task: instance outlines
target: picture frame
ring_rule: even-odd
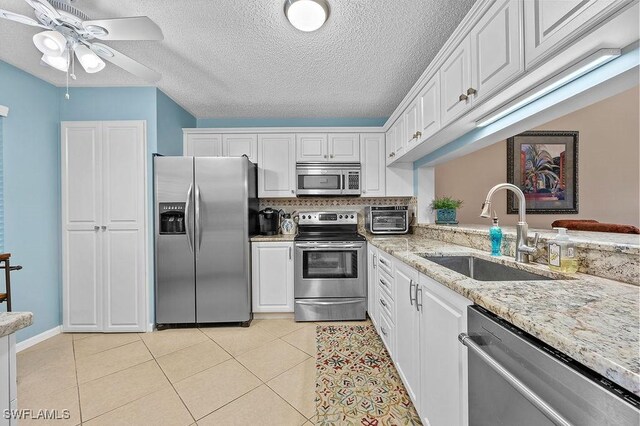
[[[519,187],[525,194],[527,214],[578,214],[578,154],[579,132],[575,131],[527,131],[507,139],[507,181]],[[518,208],[514,193],[507,192],[507,214],[518,214]]]

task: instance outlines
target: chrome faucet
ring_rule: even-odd
[[[517,226],[517,234],[515,254],[515,261],[523,263],[529,263],[529,256],[534,256],[537,252],[537,246],[539,238],[539,234],[535,233],[533,246],[528,246],[528,226],[526,222],[526,203],[524,194],[520,188],[515,185],[508,183],[501,183],[490,189],[487,195],[486,200],[482,206],[482,212],[479,216],[486,218],[491,218],[491,200],[494,193],[503,189],[510,190],[516,194],[518,198],[519,218]]]

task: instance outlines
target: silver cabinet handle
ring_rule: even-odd
[[[185,220],[187,241],[192,254],[194,252],[194,248],[192,235],[193,231],[189,225],[191,222],[190,217],[191,213],[192,195],[193,187],[193,183],[191,183],[188,190],[187,194],[187,198],[185,208]]]
[[[324,155],[325,160],[327,157],[327,155]]]
[[[385,308],[388,307],[388,306],[384,300],[382,299],[380,299],[380,301],[381,305],[385,307]]]
[[[415,285],[413,281],[414,280],[410,280],[409,292],[410,304],[413,306],[414,299],[413,294],[413,288]]]
[[[475,95],[477,94],[477,90],[473,88],[468,88],[466,94],[469,95]]]
[[[289,260],[293,259],[292,258],[292,248],[291,245],[288,249],[289,256]]]
[[[376,259],[377,256],[374,253],[373,258],[373,267],[374,269],[377,268]]]
[[[383,335],[387,336],[387,333],[385,329],[383,329],[385,328],[381,326],[380,328],[382,333],[383,333]]]
[[[343,305],[361,303],[362,301],[363,300],[358,300],[336,301],[331,302],[315,301],[310,301],[298,300],[294,303],[301,305]]]
[[[295,191],[293,190],[290,191],[292,192],[290,193],[295,194]]]
[[[459,97],[459,102],[464,101],[466,101],[468,98],[468,96],[464,94],[461,94]]]
[[[103,231],[107,229],[107,226],[106,225],[102,225],[101,228]]]
[[[572,424],[568,421],[527,386],[518,379],[483,349],[466,333],[460,333],[457,339],[472,352],[474,353],[532,404],[542,412],[553,422],[557,425],[562,426],[572,426]]]
[[[385,262],[383,258],[381,257],[379,260],[381,264],[382,264],[388,267],[389,265]]]
[[[422,288],[420,288],[420,286],[416,284],[415,298],[416,302],[416,308],[418,312],[422,310]],[[420,296],[418,299],[418,294],[420,294]]]
[[[334,154],[332,154],[331,153],[330,158],[334,158]]]
[[[100,226],[96,225],[94,226],[94,230],[96,230],[96,231],[100,229]]]
[[[381,284],[382,284],[386,287],[389,288],[389,284],[386,282],[381,278],[379,280]]]

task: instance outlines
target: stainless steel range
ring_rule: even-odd
[[[357,233],[357,213],[352,211],[346,212],[304,212],[299,215],[298,235],[295,239],[295,321],[360,320],[366,319],[367,294],[366,277],[366,242],[364,237]]]

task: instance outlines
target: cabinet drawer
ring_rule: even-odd
[[[395,352],[395,328],[391,322],[388,318],[385,313],[381,312],[379,314],[379,329],[381,338],[387,349],[387,350],[393,359]]]
[[[378,275],[377,285],[386,293],[389,298],[393,300],[394,288],[395,281],[385,272],[381,271]]]
[[[377,302],[376,300],[378,310],[385,313],[388,317],[393,324],[393,318],[395,318],[395,306],[393,300],[389,296],[386,290],[385,290],[381,284],[377,294],[378,298]]]
[[[378,262],[379,270],[381,270],[387,273],[390,278],[393,278],[393,265],[391,256],[386,254],[381,251],[379,251],[378,258]]]

